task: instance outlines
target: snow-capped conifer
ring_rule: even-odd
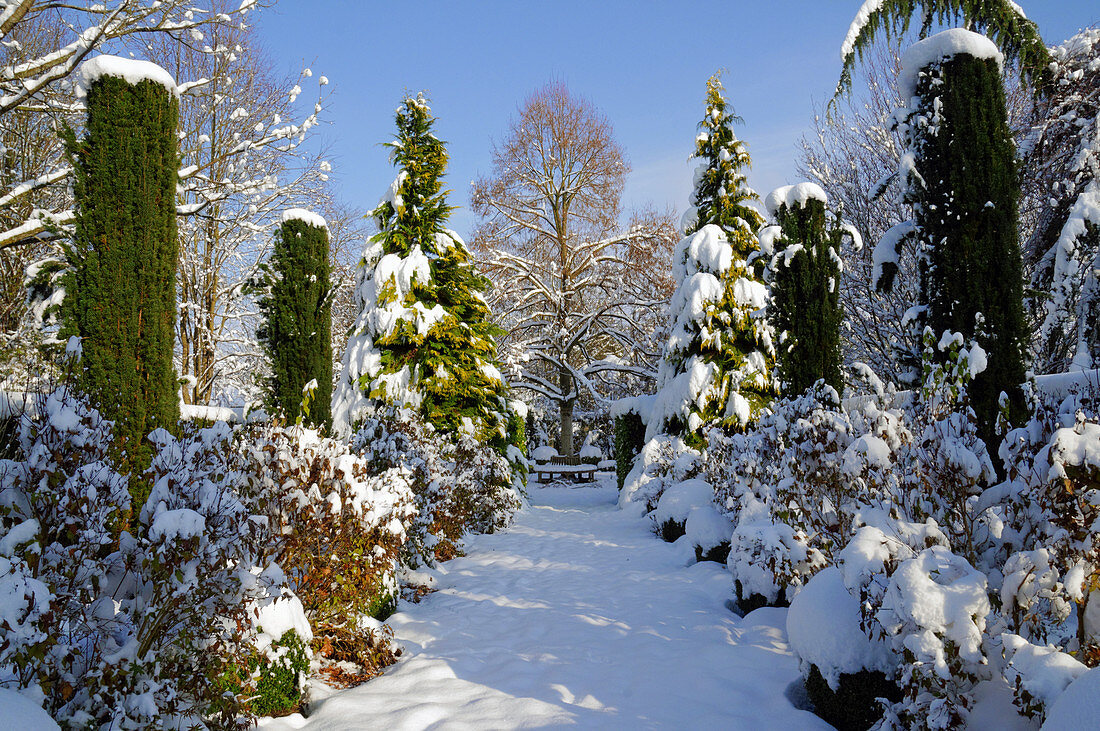
[[[307,424],[326,425],[331,421],[330,406],[332,387],[331,295],[328,228],[323,217],[302,209],[287,209],[282,216],[282,225],[276,236],[271,261],[265,268],[265,294],[258,304],[265,321],[257,334],[271,363],[272,375],[269,380],[269,396],[272,412],[283,414],[292,424],[300,415]],[[306,413],[302,413],[303,402],[307,404]]]
[[[732,125],[744,121],[732,111],[722,93],[724,88],[717,73],[707,80],[706,113],[699,126],[693,158],[701,161],[695,173],[694,189],[690,197],[691,205],[683,220],[685,234],[692,234],[708,224],[718,225],[727,234],[738,258],[747,260],[759,248],[754,234],[764,222],[758,211],[748,205],[749,201],[758,200],[758,195],[747,185],[746,170],[751,166],[751,159],[745,143],[737,138]]]
[[[506,386],[498,368],[494,327],[489,321],[489,312],[482,295],[488,282],[476,272],[464,241],[444,225],[451,211],[441,180],[447,160],[445,145],[432,132],[433,118],[424,96],[406,97],[396,114],[397,138],[390,144],[391,158],[400,171],[382,200],[372,213],[380,230],[367,244],[359,270],[356,297],[360,310],[345,354],[343,374],[334,394],[332,410],[335,428],[346,431],[362,418],[371,402],[413,408],[442,433],[472,435],[503,453],[508,453],[509,415]]]
[[[669,304],[670,333],[658,371],[656,414],[649,421],[648,437],[661,432],[683,436],[689,444],[702,444],[701,427],[706,423],[745,424],[772,396],[771,372],[775,355],[770,328],[762,316],[767,301],[756,233],[763,223],[761,215],[747,203],[759,197],[747,184],[744,171],[751,163],[746,147],[735,135],[731,126],[740,119],[729,111],[717,73],[707,81],[706,113],[699,126],[694,157],[703,161],[697,169],[691,207],[682,222],[689,236],[679,243],[674,255],[672,278],[680,283]]]
[[[777,368],[782,394],[793,397],[799,395],[820,379],[839,392],[844,389],[841,369],[840,328],[843,317],[840,305],[840,285],[843,262],[840,256],[840,246],[844,236],[849,235],[858,249],[859,238],[826,214],[826,196],[819,186],[811,182],[778,188],[767,197],[766,206],[779,224],[767,233],[779,235],[774,240],[775,252],[771,260],[772,322],[778,333]]]
[[[82,140],[69,139],[74,158],[76,225],[69,258],[75,268],[65,287],[69,294],[63,306],[64,333],[82,338],[81,386],[114,422],[120,450],[128,456],[124,470],[139,472],[147,466],[151,450],[145,436],[160,426],[174,430],[179,414],[173,354],[176,317],[175,279],[178,247],[175,202],[178,163],[177,132],[179,101],[170,74],[151,63],[101,55],[81,66],[88,115]],[[134,481],[132,490],[148,490]]]
[[[989,366],[972,382],[969,399],[978,417],[980,436],[992,450],[998,442],[995,426],[1001,408],[1000,393],[1008,393],[1014,415],[1021,416],[1023,407],[1020,385],[1025,377],[1024,356],[1027,333],[1022,304],[1023,273],[1017,230],[1019,188],[1013,142],[1007,122],[1005,94],[1001,77],[1002,55],[990,39],[967,30],[951,29],[913,45],[902,58],[902,96],[913,100],[900,125],[909,151],[902,156],[899,174],[905,187],[904,201],[913,206],[914,222],[905,235],[915,237],[919,249],[921,280],[920,302],[915,323],[922,331],[929,326],[936,335],[949,331],[975,339],[989,356]],[[876,250],[876,261],[882,261],[889,281],[888,263],[902,237],[888,235]]]
[[[681,283],[669,303],[669,333],[659,367],[654,411],[648,422],[647,440],[660,433],[681,436],[690,446],[701,446],[704,425],[722,424],[742,426],[767,402],[772,393],[770,376],[775,355],[770,327],[760,315],[766,306],[767,292],[763,284],[746,275],[745,261],[738,259],[734,248],[720,227],[710,224],[679,242],[675,254],[673,276]]]

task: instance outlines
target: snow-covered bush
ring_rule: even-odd
[[[859,600],[846,589],[841,572],[836,567],[828,567],[812,578],[791,602],[786,625],[791,648],[799,659],[809,697],[818,715],[839,729],[867,729],[882,716],[882,706],[878,699],[900,700],[898,689],[892,681],[900,659],[882,638],[869,636],[864,632]]]
[[[846,471],[852,461],[847,451],[853,440],[853,428],[834,389],[821,383],[799,397],[774,402],[748,434],[726,435],[717,430],[710,432],[706,473],[714,482],[719,503],[733,515],[735,522],[728,564],[741,600],[755,605],[788,601],[808,578],[827,565],[834,551],[847,541],[862,503]]]
[[[626,478],[619,497],[619,505],[624,508],[632,504],[647,513],[655,509],[664,491],[673,485],[698,475],[701,467],[701,454],[689,447],[678,437],[660,434],[646,442]]]
[[[411,491],[416,509],[415,517],[407,527],[408,534],[403,555],[405,561],[413,565],[451,558],[459,554],[461,539],[467,532],[490,533],[508,526],[514,512],[522,503],[522,494],[508,462],[494,450],[487,449],[469,435],[451,438],[441,434],[411,410],[390,407],[365,412],[359,429],[352,439],[352,448],[375,474],[405,483]]]
[[[225,686],[224,673],[250,652],[248,609],[253,598],[280,595],[283,573],[276,567],[258,568],[254,549],[266,535],[266,528],[237,497],[226,426],[198,431],[181,440],[159,430],[151,436],[155,459],[146,477],[153,490],[145,505],[131,507],[127,482],[114,465],[112,425],[63,387],[38,399],[33,417],[27,415],[20,424],[20,459],[0,461],[0,584],[5,588],[2,614],[10,629],[0,653],[0,683],[36,701],[64,726],[149,727],[177,719],[229,727],[248,712],[247,699],[255,691],[251,683],[235,692]],[[119,527],[132,524],[133,535]],[[124,520],[136,511],[138,520]]]
[[[285,570],[312,623],[318,630],[353,625],[363,615],[389,614],[397,600],[396,564],[406,537],[406,527],[416,515],[411,486],[401,470],[377,471],[367,460],[348,451],[347,445],[301,426],[281,427],[264,425],[243,433],[241,449],[248,469],[244,487],[257,511],[265,516],[276,539],[271,546],[272,556]]]

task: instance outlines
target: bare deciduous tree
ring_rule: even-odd
[[[183,392],[184,403],[205,405],[220,394],[235,399],[250,392],[262,356],[253,334],[258,314],[245,286],[266,254],[281,210],[300,205],[313,208],[323,196],[327,165],[316,151],[306,152],[303,143],[317,124],[323,105],[319,89],[317,102],[302,112],[294,105],[311,70],[289,78],[276,78],[273,62],[260,51],[249,25],[220,23],[183,42],[163,37],[146,46],[147,55],[181,81],[181,168],[178,200],[180,245],[177,369],[186,380]]]
[[[645,250],[670,246],[668,217],[654,214],[637,217],[624,232],[619,222],[622,190],[629,166],[606,118],[588,100],[573,96],[562,83],[552,83],[533,93],[520,108],[504,139],[492,146],[492,176],[477,180],[472,191],[473,209],[484,218],[473,239],[494,283],[493,304],[509,334],[501,348],[510,362],[512,386],[539,394],[558,406],[561,423],[560,450],[573,454],[573,408],[583,391],[603,400],[604,384],[617,373],[652,379],[655,356],[640,311],[661,304],[662,293],[633,273],[632,266],[645,266]]]

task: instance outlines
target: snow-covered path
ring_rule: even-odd
[[[518,514],[514,527],[504,533],[470,539],[465,557],[444,564],[439,571],[441,589],[417,605],[404,604],[389,621],[406,654],[382,677],[325,699],[306,720],[298,716],[265,723],[263,729],[422,729],[426,728],[485,729],[573,726],[588,728],[690,728],[801,729],[830,728],[810,713],[793,708],[784,691],[798,675],[795,659],[786,651],[784,626],[785,610],[761,609],[741,620],[724,605],[731,596],[729,575],[714,563],[689,564],[683,545],[663,543],[648,530],[648,522],[615,508],[616,490],[607,484],[593,488],[531,488],[531,507]]]

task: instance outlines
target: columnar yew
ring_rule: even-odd
[[[817,196],[776,196],[783,199],[774,213],[781,231],[773,261],[771,315],[773,325],[778,333],[777,363],[781,392],[786,396],[798,396],[820,379],[839,392],[843,390],[840,343],[840,326],[842,319],[839,297],[841,268],[839,252],[842,234],[838,227],[828,228],[824,194]]]
[[[921,324],[930,327],[937,337],[947,329],[976,339],[988,356],[988,367],[976,377],[970,388],[970,400],[979,420],[979,432],[992,454],[997,452],[996,422],[1001,392],[1008,393],[1013,410],[1022,414],[1021,384],[1025,377],[1024,359],[1027,330],[1023,312],[1023,273],[1017,230],[1019,186],[1013,141],[1007,122],[1005,95],[997,58],[960,53],[926,65],[917,73],[916,92],[918,103],[907,119],[907,133],[916,168],[909,175],[906,200],[913,205],[915,229],[921,251]],[[935,36],[924,43],[938,42]]]
[[[331,295],[328,229],[323,217],[300,209],[291,209],[283,213],[282,225],[276,235],[273,253],[265,272],[265,294],[259,304],[265,321],[257,334],[269,359],[272,371],[268,384],[269,401],[274,413],[282,414],[291,423],[301,417],[304,423],[319,426],[331,424],[330,404],[332,392]]]
[[[173,430],[178,420],[177,381],[173,365],[174,329],[176,318],[175,276],[177,261],[177,235],[175,201],[178,162],[177,145],[178,101],[169,75],[152,64],[102,56],[85,63],[87,119],[83,138],[69,140],[74,156],[75,231],[70,254],[75,269],[67,284],[66,331],[81,338],[82,356],[80,385],[115,424],[116,434],[130,470],[136,472],[146,467],[151,449],[144,437],[159,426]],[[132,489],[140,493],[145,489],[134,479]]]

